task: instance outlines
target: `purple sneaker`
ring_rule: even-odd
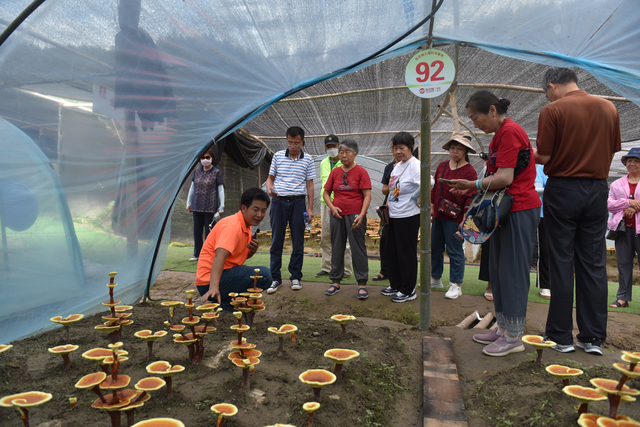
[[[486,334],[477,334],[473,336],[473,340],[479,343],[487,345],[492,343],[502,336],[503,335],[498,335],[496,332],[497,329],[495,329]]]
[[[501,335],[497,340],[483,348],[483,353],[490,356],[504,356],[511,353],[520,352],[524,351],[524,347],[520,338],[513,342],[508,342],[505,335]]]

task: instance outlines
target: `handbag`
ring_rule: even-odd
[[[458,217],[462,211],[461,207],[455,203],[443,197],[444,192],[443,185],[442,181],[440,181],[440,195],[441,199],[438,207],[438,211],[448,216],[453,219]],[[444,174],[446,167],[442,170],[441,178],[444,178]]]
[[[389,224],[389,215],[388,206],[386,204],[376,207],[376,212],[378,215],[380,219],[380,225],[385,226]]]
[[[466,218],[463,222],[462,232],[464,239],[473,244],[481,244],[488,240],[498,226],[507,224],[510,210],[514,199],[513,196],[507,193],[507,187],[494,191],[487,190],[476,193],[472,198]]]
[[[609,230],[606,236],[606,239],[610,240],[614,240],[614,241],[623,236],[626,232],[626,221],[624,217],[620,220],[620,221],[616,229],[614,230]]]

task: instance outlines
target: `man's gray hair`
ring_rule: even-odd
[[[351,139],[345,139],[344,141],[340,142],[339,147],[340,148],[344,148],[355,153],[356,155],[358,152],[358,145],[355,140]]]
[[[563,85],[567,84],[571,82],[578,83],[578,78],[575,72],[568,68],[557,68],[549,68],[545,73],[543,77],[542,84],[542,89],[545,91],[549,90],[548,83],[554,83]]]

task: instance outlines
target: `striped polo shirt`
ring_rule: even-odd
[[[273,157],[270,168],[269,175],[275,176],[274,187],[274,192],[281,196],[291,196],[306,195],[306,181],[315,179],[315,170],[313,158],[309,155],[301,151],[299,155],[296,159],[292,159],[289,155],[289,149],[276,152]]]

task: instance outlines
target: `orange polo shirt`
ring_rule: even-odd
[[[242,211],[238,211],[235,215],[224,218],[218,222],[209,234],[202,247],[198,261],[195,286],[205,286],[210,284],[210,276],[213,262],[218,248],[226,249],[230,254],[226,259],[224,265],[224,270],[229,269],[235,266],[243,265],[249,255],[249,250],[246,246],[251,240],[251,230],[245,223]]]

